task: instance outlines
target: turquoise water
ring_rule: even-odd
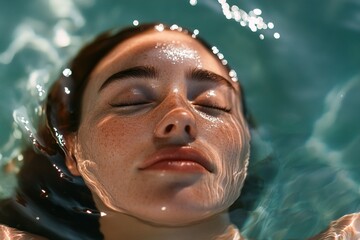
[[[140,22],[161,21],[199,30],[201,36],[218,47],[230,64],[236,71],[245,89],[248,106],[257,124],[255,135],[251,172],[262,179],[263,190],[256,197],[256,201],[244,220],[242,212],[236,211],[231,215],[246,237],[257,239],[302,239],[321,231],[330,221],[350,212],[360,211],[360,124],[360,6],[360,2],[353,0],[319,0],[227,1],[230,6],[234,5],[248,13],[255,9],[261,9],[252,21],[261,21],[256,16],[262,17],[267,29],[250,29],[248,22],[242,23],[233,19],[227,19],[219,2],[207,0],[189,1],[181,0],[167,1],[163,0],[143,1],[57,0],[40,0],[26,1],[0,1],[0,112],[0,164],[4,165],[12,156],[21,161],[18,147],[30,134],[21,123],[22,118],[34,122],[39,111],[37,107],[46,95],[46,90],[65,63],[85,41],[106,29],[132,24],[135,19]],[[12,175],[1,173],[0,196],[4,197],[11,193],[11,188],[14,182]],[[14,124],[14,115],[19,124]]]

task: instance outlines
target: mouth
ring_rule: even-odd
[[[187,146],[185,147],[174,147],[164,148],[157,151],[147,159],[139,166],[138,170],[165,171],[171,171],[189,173],[207,173],[205,172],[213,173],[215,169],[214,165],[199,151]]]

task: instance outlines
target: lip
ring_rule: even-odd
[[[163,148],[157,151],[144,161],[140,165],[138,169],[141,170],[166,170],[186,172],[199,172],[203,171],[213,173],[215,169],[214,165],[199,151],[191,147],[186,146],[184,147],[171,147]]]

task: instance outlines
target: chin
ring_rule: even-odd
[[[174,212],[173,213],[169,212],[168,213],[160,215],[161,214],[154,216],[144,216],[136,217],[140,220],[149,223],[147,224],[165,227],[181,227],[199,223],[219,213],[217,212],[211,212],[199,214],[191,213],[187,214],[181,213],[181,214]]]
[[[138,208],[134,211],[128,211],[128,215],[129,214],[135,217],[152,225],[162,226],[167,227],[180,227],[189,225],[199,223],[221,213],[227,212],[228,207],[232,204],[232,201],[225,205],[219,203],[214,206],[209,206],[189,204],[185,204],[177,205],[171,204],[155,206],[149,207],[148,205],[146,209],[140,209]]]

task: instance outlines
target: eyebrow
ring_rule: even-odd
[[[128,78],[157,78],[158,74],[157,70],[153,67],[149,66],[135,66],[137,67],[133,67],[123,70],[112,75],[106,80],[104,82],[101,86],[98,91],[100,92],[102,90],[106,87],[113,82]]]
[[[112,75],[106,80],[104,82],[99,89],[98,92],[102,91],[105,88],[112,83],[123,79],[130,78],[157,78],[159,75],[158,71],[154,67],[150,66],[136,66],[121,71],[116,73]],[[186,72],[186,78],[197,81],[210,81],[218,83],[224,85],[226,85],[232,89],[236,92],[238,91],[231,82],[224,77],[213,72],[205,69],[194,68]]]
[[[192,69],[186,73],[186,77],[189,79],[195,80],[198,81],[210,81],[218,83],[222,85],[226,85],[232,89],[236,92],[238,92],[238,91],[232,83],[224,77],[213,72],[208,70],[196,68],[194,69]]]

